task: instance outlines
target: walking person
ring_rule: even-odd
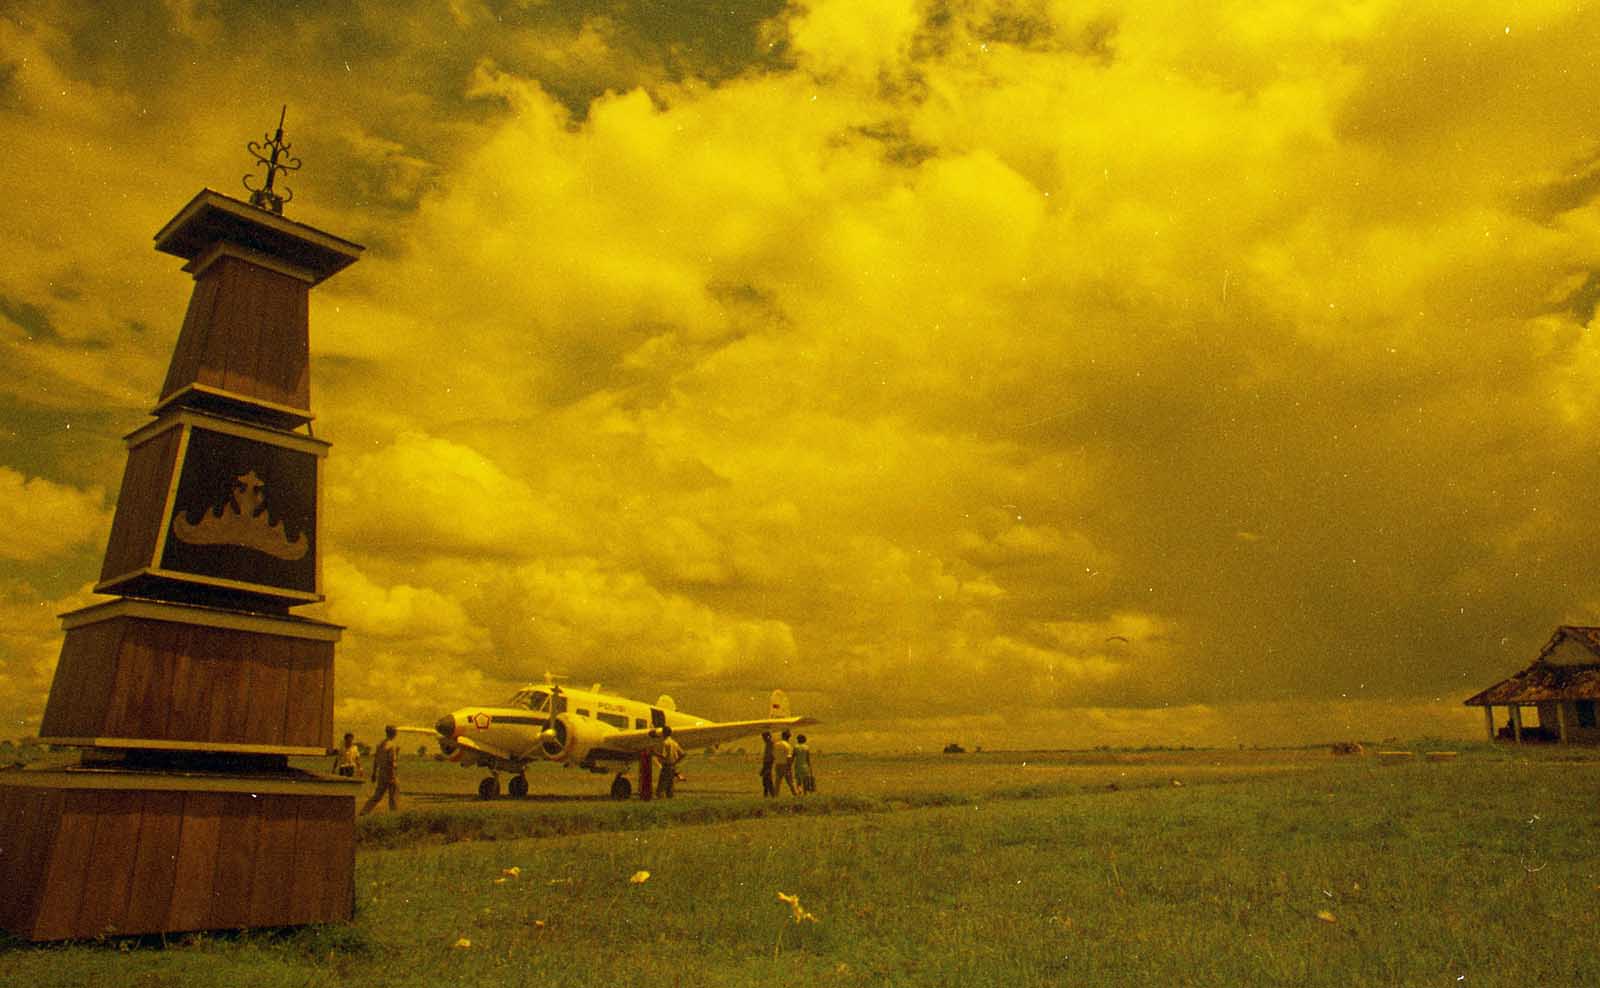
[[[763,743],[763,750],[761,768],[761,777],[764,797],[772,797],[776,795],[776,789],[773,774],[775,759],[775,744],[770,731],[763,731],[761,735]]]
[[[359,749],[355,741],[353,733],[347,733],[343,737],[342,743],[334,761],[334,771],[340,776],[353,778],[360,774],[360,760]]]
[[[398,808],[397,762],[398,758],[397,730],[394,725],[385,726],[385,739],[373,753],[373,777],[375,788],[372,795],[362,808],[359,815],[364,815],[372,811],[384,796],[388,797],[389,811],[396,812]]]
[[[799,734],[793,747],[793,756],[794,774],[802,795],[815,792],[815,785],[810,752],[805,734]]]
[[[781,732],[781,736],[774,744],[774,794],[778,793],[778,782],[786,783],[792,796],[798,794],[793,773],[793,749],[789,740],[790,733],[787,729]]]
[[[657,788],[659,795],[663,798],[672,798],[675,794],[675,782],[678,776],[677,766],[685,756],[683,748],[672,736],[672,728],[664,725],[661,729],[661,739],[656,749],[656,757],[661,763]]]

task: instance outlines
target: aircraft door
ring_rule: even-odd
[[[652,728],[658,729],[666,726],[666,721],[665,712],[661,709],[652,707],[650,711]]]

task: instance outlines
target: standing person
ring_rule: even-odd
[[[661,729],[661,739],[656,750],[656,757],[661,763],[658,779],[658,792],[662,798],[673,798],[677,771],[676,766],[684,757],[684,751],[681,746],[672,736],[672,728],[664,725]]]
[[[385,739],[374,752],[373,777],[375,789],[372,795],[363,807],[359,815],[364,815],[372,811],[387,793],[390,812],[397,811],[398,786],[397,781],[397,761],[398,757],[397,730],[394,725],[385,726]]]
[[[359,773],[359,751],[352,733],[347,732],[343,737],[342,743],[335,760],[334,769],[337,774],[344,777],[356,777]]]
[[[815,792],[815,785],[811,762],[811,756],[805,734],[799,734],[793,748],[793,756],[794,772],[802,795]]]
[[[791,734],[787,729],[781,732],[781,738],[774,743],[774,793],[778,793],[778,782],[786,783],[792,795],[798,795],[793,773],[793,750],[789,739]]]
[[[771,797],[776,795],[773,773],[775,757],[775,745],[770,731],[763,731],[761,735],[763,743],[763,749],[761,769],[761,775],[764,797]]]

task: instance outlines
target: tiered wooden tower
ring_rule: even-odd
[[[332,751],[333,661],[339,626],[289,613],[292,607],[323,600],[318,515],[321,466],[329,445],[310,435],[308,300],[310,288],[357,260],[362,247],[281,216],[285,198],[272,190],[278,172],[299,166],[286,152],[281,121],[275,138],[250,148],[267,168],[265,185],[247,203],[205,189],[155,236],[156,249],[183,259],[196,284],[152,422],[127,437],[128,459],[97,591],[117,598],[63,616],[65,639],[41,726],[41,741],[82,748],[81,761],[70,768],[9,773],[0,783],[0,926],[33,940],[312,923],[348,919],[352,913],[355,785],[291,769],[288,758]]]

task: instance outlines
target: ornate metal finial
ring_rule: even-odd
[[[264,135],[264,142],[249,141],[246,147],[257,160],[258,164],[266,167],[265,183],[259,189],[250,184],[254,175],[246,174],[243,178],[243,184],[251,192],[250,203],[255,206],[282,215],[284,204],[292,200],[293,190],[285,187],[282,196],[274,190],[274,183],[278,172],[298,170],[301,166],[301,159],[287,154],[291,145],[283,140],[283,124],[286,113],[286,104],[280,115],[280,119],[275,135],[270,136]]]

